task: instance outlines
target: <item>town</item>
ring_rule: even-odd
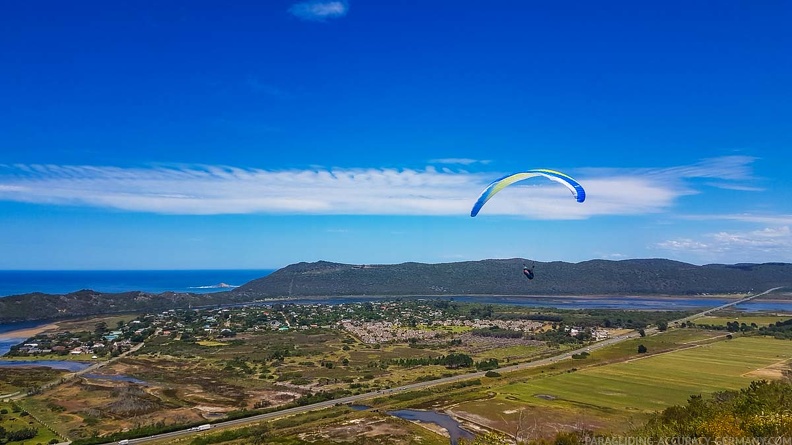
[[[467,332],[480,335],[538,340],[550,338],[549,331],[556,331],[555,338],[566,336],[568,341],[596,341],[608,338],[613,328],[596,325],[582,326],[559,323],[560,319],[546,316],[539,313],[531,320],[531,314],[523,314],[518,318],[510,318],[500,314],[493,314],[492,306],[454,303],[444,300],[398,300],[339,304],[284,304],[280,303],[232,307],[170,310],[155,314],[143,314],[125,323],[119,321],[112,330],[103,322],[97,323],[93,331],[73,332],[50,332],[37,335],[11,348],[7,357],[34,356],[76,356],[97,359],[117,356],[153,335],[168,337],[183,341],[194,341],[228,339],[243,333],[301,331],[316,329],[342,329],[366,344],[376,344],[428,342]]]

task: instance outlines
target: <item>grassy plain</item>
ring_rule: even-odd
[[[26,390],[30,388],[33,388],[52,381],[66,374],[66,371],[62,370],[44,367],[24,367],[20,368],[16,367],[8,367],[0,366],[0,395],[4,395]]]
[[[685,402],[689,396],[745,387],[752,381],[764,378],[778,378],[792,359],[792,347],[789,342],[765,337],[740,337],[727,341],[724,333],[694,329],[677,329],[662,334],[629,340],[601,350],[593,351],[587,359],[567,360],[550,365],[507,374],[495,379],[486,379],[483,387],[478,390],[480,399],[447,403],[448,410],[458,416],[513,435],[517,433],[524,439],[549,438],[557,432],[581,429],[608,431],[621,431],[632,422],[640,422],[648,413]],[[640,343],[647,347],[648,354],[637,354],[637,347]]]
[[[71,320],[59,321],[57,322],[58,328],[57,330],[61,332],[66,331],[76,332],[85,331],[94,331],[98,323],[102,322],[106,324],[108,330],[114,330],[119,323],[120,322],[125,324],[134,319],[139,315],[137,314],[122,314],[120,315],[112,315]]]
[[[37,428],[37,436],[21,442],[8,442],[9,445],[22,444],[38,444],[36,443],[46,444],[55,438],[59,442],[61,440],[55,433],[39,422],[27,413],[17,409],[15,413],[14,406],[10,403],[4,403],[0,402],[0,426],[7,431],[16,431],[28,428]]]
[[[594,367],[568,373],[508,385],[499,389],[500,397],[517,400],[527,403],[548,406],[588,406],[596,409],[629,411],[652,411],[683,402],[692,394],[709,394],[719,391],[747,386],[755,378],[751,375],[752,371],[792,359],[792,349],[788,341],[756,337],[745,337],[732,340],[694,346],[686,349],[645,357],[640,357],[602,367]]]
[[[766,327],[771,324],[792,318],[792,315],[758,315],[738,314],[740,315],[728,316],[705,316],[694,320],[693,322],[697,324],[717,326],[726,326],[727,323],[732,322],[744,323],[748,325],[755,324],[759,327]]]

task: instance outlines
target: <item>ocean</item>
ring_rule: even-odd
[[[231,290],[235,287],[272,273],[272,269],[256,270],[133,270],[121,271],[117,270],[91,271],[0,271],[0,297],[36,292],[51,294],[63,294],[85,289],[111,293],[134,291],[157,293],[168,291],[182,292],[205,293]],[[226,287],[220,284],[232,286]]]

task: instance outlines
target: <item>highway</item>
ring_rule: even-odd
[[[380,390],[317,403],[244,418],[220,422],[212,424],[212,429],[246,425],[272,419],[326,408],[339,404],[361,403],[372,398],[404,392],[423,389],[434,386],[483,377],[487,373],[484,371],[442,378],[430,381],[410,384],[396,388]],[[613,345],[640,336],[639,331],[633,331],[627,334],[611,338],[551,357],[534,361],[498,368],[496,372],[505,373],[552,364],[565,359],[570,359],[573,354],[592,351]],[[737,305],[778,290],[783,287],[776,287],[720,306],[703,311],[685,318],[672,321],[669,325],[680,324],[709,314],[713,312]],[[140,444],[187,436],[199,433],[194,429],[187,429],[179,431],[132,439],[124,443],[135,444]],[[657,327],[644,330],[646,335],[658,333]]]

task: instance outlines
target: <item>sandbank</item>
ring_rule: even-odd
[[[59,325],[55,323],[48,324],[39,326],[0,333],[0,340],[19,339],[27,339],[35,336],[41,333],[57,330]]]

